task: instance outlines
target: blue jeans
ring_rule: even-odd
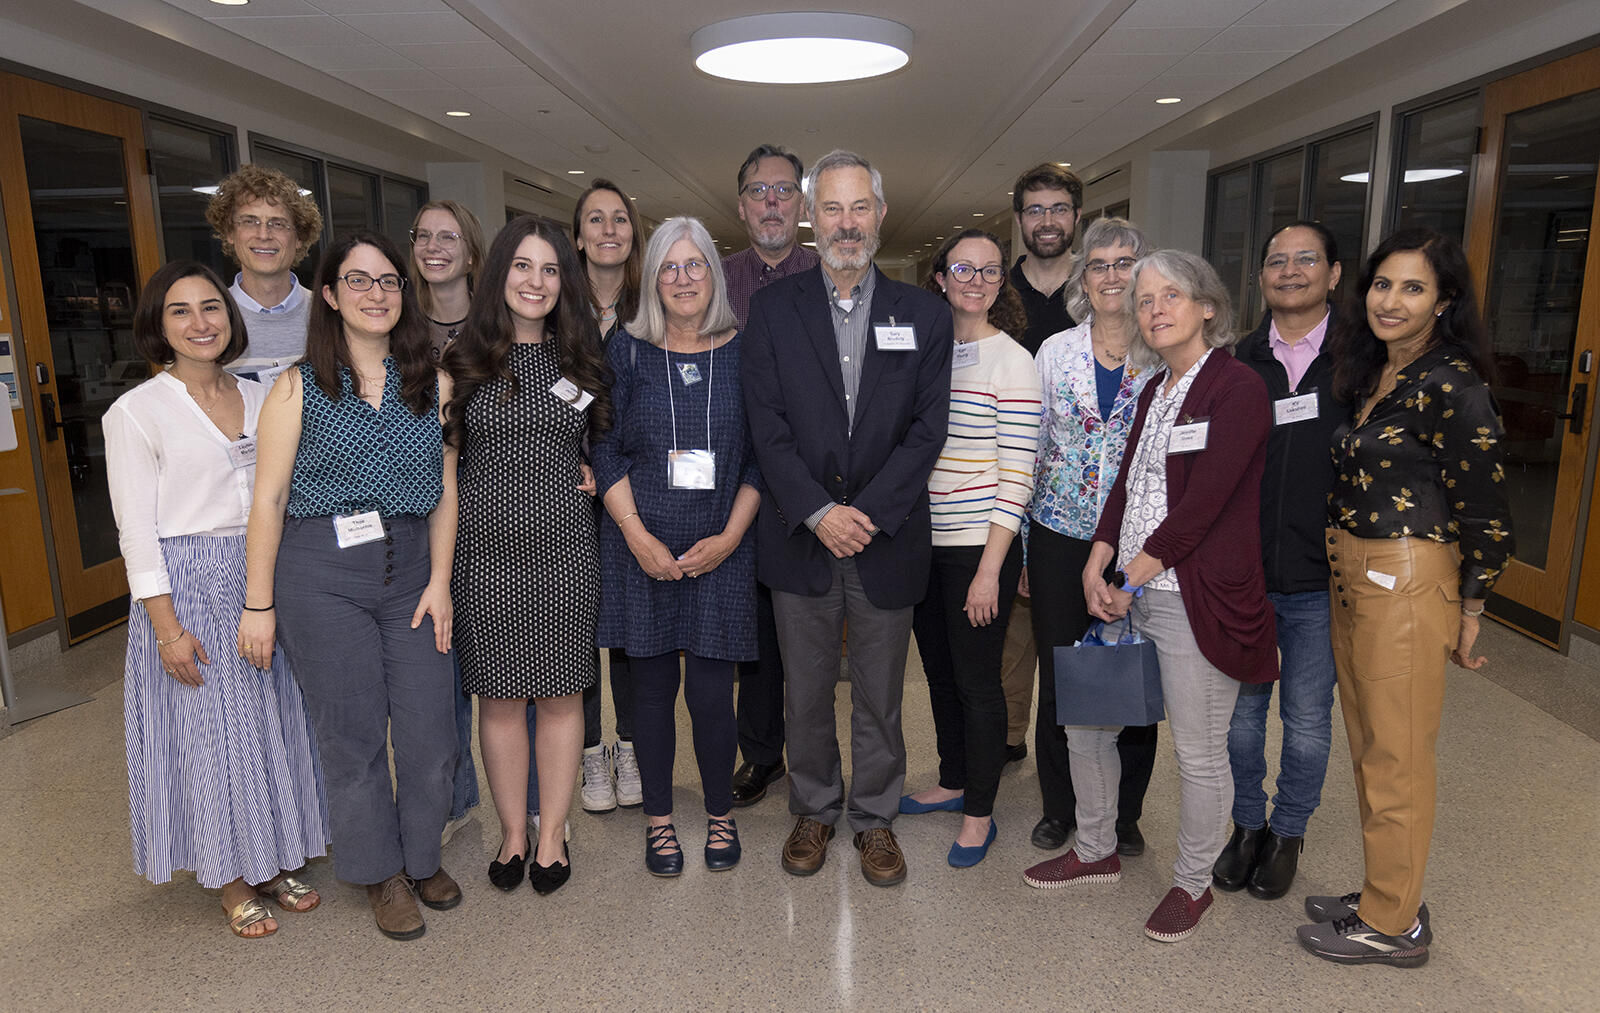
[[[1325,591],[1267,595],[1275,610],[1281,661],[1279,708],[1283,725],[1282,748],[1271,822],[1271,831],[1285,837],[1303,837],[1310,817],[1319,802],[1331,745],[1331,713],[1336,676],[1331,644],[1329,598]],[[1228,744],[1235,788],[1232,816],[1237,827],[1257,830],[1266,824],[1266,726],[1273,684],[1243,684],[1230,726]]]
[[[463,692],[461,686],[461,672],[457,655],[453,650],[451,655],[455,670],[455,726],[460,755],[454,772],[451,808],[449,818],[452,822],[465,816],[468,810],[478,805],[480,801],[476,770],[472,749],[473,702],[471,696]]]

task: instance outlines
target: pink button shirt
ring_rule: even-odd
[[[1281,337],[1274,320],[1269,327],[1269,346],[1274,356],[1286,370],[1291,391],[1297,389],[1308,368],[1319,354],[1326,335],[1329,317],[1326,313],[1321,321],[1297,343],[1291,345]]]

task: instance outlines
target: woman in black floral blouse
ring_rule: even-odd
[[[1298,930],[1304,948],[1336,962],[1418,966],[1427,960],[1431,932],[1421,894],[1434,819],[1436,778],[1435,747],[1443,701],[1446,659],[1473,670],[1487,660],[1472,653],[1487,592],[1511,558],[1513,542],[1503,463],[1503,431],[1488,383],[1490,343],[1477,309],[1465,256],[1457,241],[1419,228],[1391,235],[1369,258],[1359,289],[1365,295],[1365,313],[1347,313],[1333,338],[1336,395],[1356,406],[1355,417],[1335,433],[1334,452],[1339,473],[1329,504],[1327,544],[1331,573],[1333,647],[1363,826],[1366,875],[1359,894],[1307,898],[1306,911],[1316,923]]]

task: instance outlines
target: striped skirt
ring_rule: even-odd
[[[174,869],[192,870],[203,887],[216,888],[241,877],[256,884],[327,853],[327,808],[317,750],[299,690],[280,646],[270,671],[258,671],[238,657],[237,634],[245,590],[245,537],[190,535],[161,540],[178,620],[201,642],[211,663],[200,667],[203,687],[187,687],[164,672],[149,616],[138,602],[131,606],[125,680],[125,722],[134,869],[155,884],[169,882]]]

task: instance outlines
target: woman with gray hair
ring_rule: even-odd
[[[672,784],[680,650],[686,656],[682,677],[708,816],[705,859],[708,870],[732,869],[742,854],[732,811],[731,782],[737,745],[733,692],[735,662],[755,659],[755,540],[752,526],[760,501],[760,480],[745,420],[739,372],[740,342],[715,244],[700,221],[681,216],[662,223],[647,245],[639,310],[608,347],[616,425],[593,446],[593,464],[606,512],[601,531],[602,585],[599,643],[626,650],[635,684],[635,742],[648,821],[645,860],[651,874],[674,877],[682,872],[683,856],[672,820]]]
[[[1236,340],[1228,297],[1212,266],[1195,254],[1158,250],[1134,264],[1129,282],[1138,332],[1129,350],[1130,361],[1159,368],[1142,394],[1120,473],[1100,518],[1082,580],[1090,612],[1104,621],[1117,620],[1132,611],[1135,629],[1156,645],[1163,696],[1181,776],[1178,852],[1172,887],[1145,923],[1146,935],[1173,943],[1192,934],[1211,902],[1211,870],[1225,843],[1233,792],[1227,737],[1240,682],[1269,682],[1279,674],[1273,614],[1267,602],[1260,550],[1259,497],[1271,411],[1265,385],[1254,371],[1221,350]],[[1113,802],[1120,771],[1116,728],[1068,726],[1079,837],[1066,857],[1057,886],[1119,880]],[[1115,556],[1121,566],[1108,584],[1103,573]]]

